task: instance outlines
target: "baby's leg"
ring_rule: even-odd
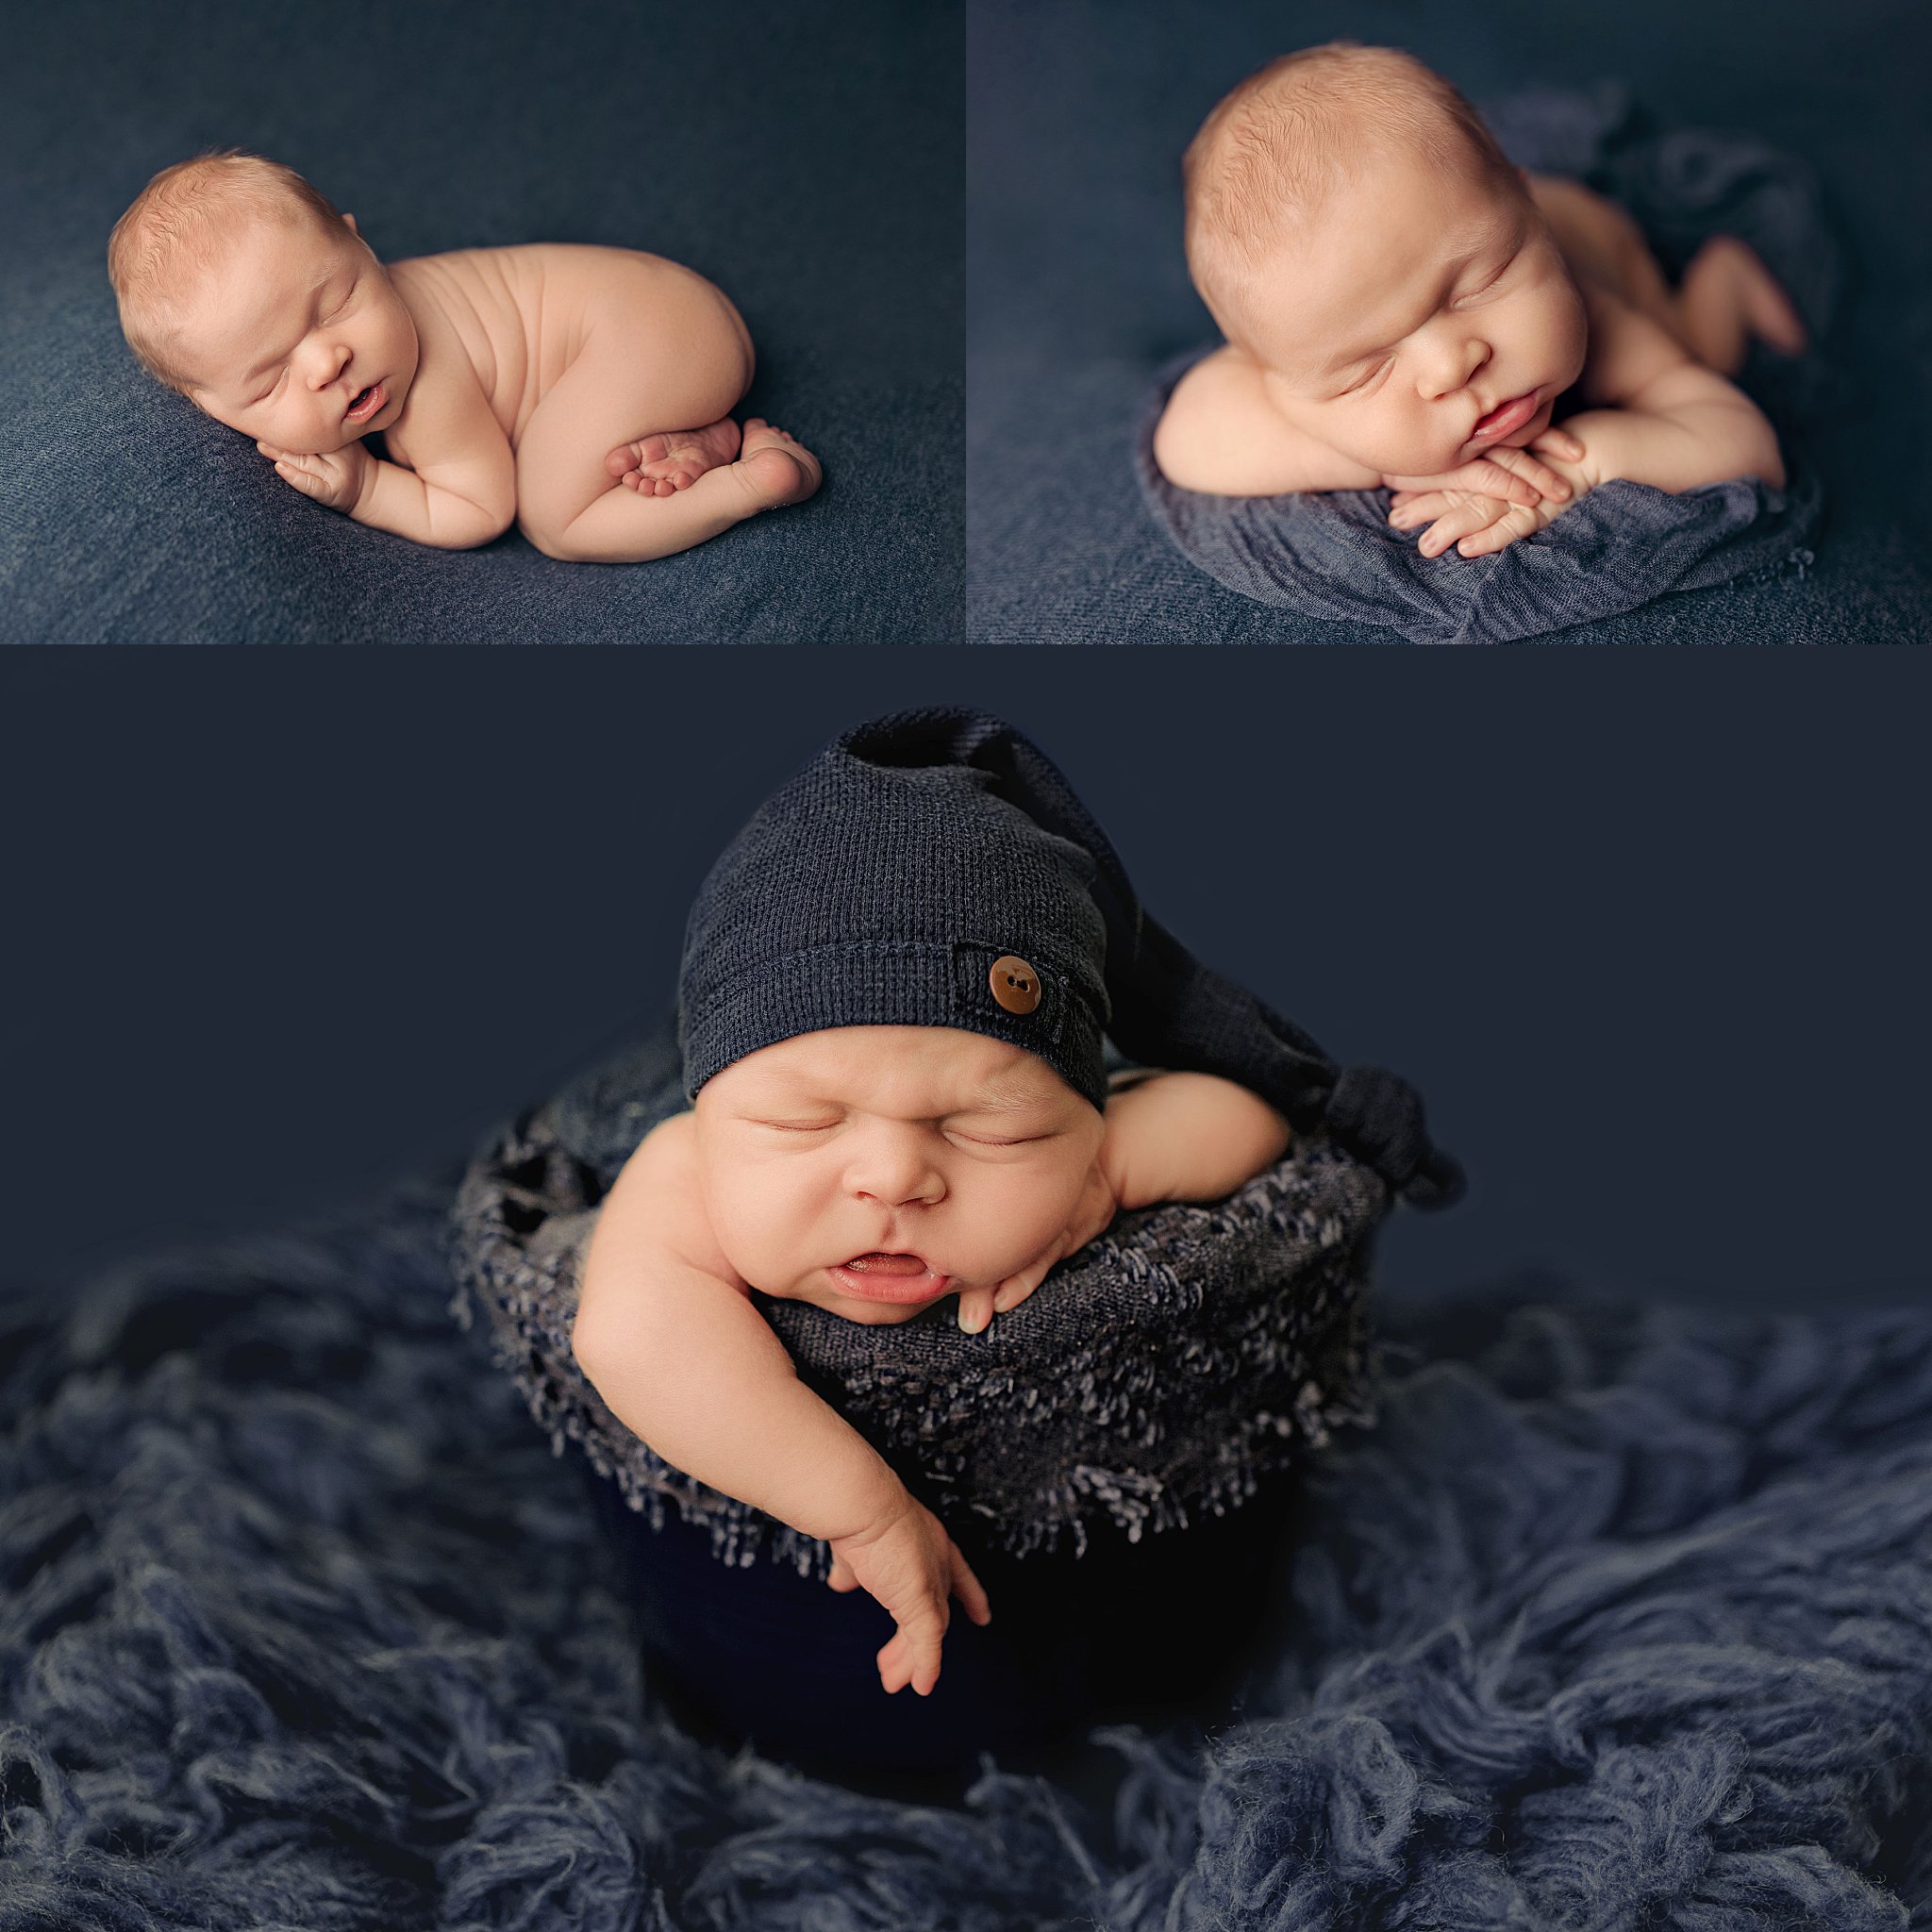
[[[1741,369],[1749,338],[1756,336],[1787,354],[1800,354],[1807,342],[1805,328],[1788,298],[1755,252],[1734,236],[1714,236],[1690,263],[1675,292],[1671,290],[1641,229],[1625,211],[1575,182],[1557,177],[1531,176],[1531,191],[1571,266],[1598,279],[1671,333],[1703,364],[1727,376]]]
[[[1706,242],[1685,271],[1677,295],[1677,331],[1697,358],[1722,375],[1733,375],[1743,366],[1749,339],[1756,336],[1788,356],[1801,354],[1808,341],[1805,326],[1781,287],[1754,251],[1735,236],[1719,235]]]
[[[572,560],[638,561],[674,554],[709,539],[762,509],[799,500],[818,486],[818,465],[781,433],[765,429],[743,440],[725,419],[749,382],[753,363],[749,339],[730,304],[704,279],[669,264],[653,264],[617,281],[586,321],[580,349],[532,412],[517,448],[518,515],[526,537],[548,555]],[[662,497],[625,488],[608,461],[614,442],[635,444],[666,438],[667,469],[683,468],[688,475]]]

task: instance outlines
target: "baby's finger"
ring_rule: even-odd
[[[941,1673],[941,1642],[944,1627],[943,1621],[921,1616],[911,1626],[902,1624],[894,1640],[886,1646],[887,1653],[899,1646],[894,1660],[894,1673],[904,1672],[890,1688],[894,1691],[909,1683],[919,1696],[928,1696]]]
[[[306,493],[315,497],[325,487],[322,479],[300,466],[294,459],[279,458],[274,465],[276,474],[286,482]]]
[[[958,1322],[960,1329],[969,1334],[979,1334],[987,1328],[998,1306],[995,1289],[977,1287],[960,1291]]]
[[[1533,489],[1533,494],[1510,493],[1507,500],[1531,505],[1543,498],[1566,502],[1573,493],[1571,486],[1565,479],[1524,451],[1497,452],[1495,460],[1509,472],[1520,485]]]
[[[996,1312],[1005,1313],[1019,1306],[1035,1291],[1060,1256],[1057,1252],[1001,1281],[994,1292],[993,1307]]]
[[[973,1622],[981,1625],[989,1624],[991,1615],[990,1602],[984,1588],[955,1544],[950,1551],[951,1577],[951,1592],[960,1603]]]
[[[827,1580],[829,1589],[844,1594],[860,1588],[857,1575],[842,1557],[835,1555]]]
[[[1441,517],[1423,534],[1418,546],[1423,556],[1434,558],[1443,554],[1459,540],[1488,526],[1491,520],[1489,513],[1472,505],[1464,505],[1453,508]]]
[[[912,1673],[909,1656],[903,1634],[896,1635],[880,1649],[875,1659],[882,1686],[888,1694],[895,1694],[910,1681]]]
[[[1584,446],[1576,437],[1567,430],[1552,426],[1533,441],[1529,447],[1571,461],[1581,461],[1586,454]]]
[[[1457,486],[1501,500],[1527,505],[1537,502],[1546,491],[1536,476],[1519,473],[1516,467],[1503,459],[1517,453],[1500,451],[1495,458],[1478,459],[1456,474]],[[1534,465],[1544,478],[1552,475],[1541,465]]]
[[[1528,534],[1537,526],[1534,519],[1523,519],[1512,513],[1499,520],[1488,528],[1466,535],[1457,544],[1458,554],[1470,558],[1495,553],[1524,535]]]
[[[1417,527],[1430,523],[1452,508],[1452,500],[1440,491],[1414,494],[1398,508],[1391,511],[1388,520],[1391,527],[1404,530]]]

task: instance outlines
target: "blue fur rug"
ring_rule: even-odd
[[[120,1271],[78,1292],[0,1308],[0,1928],[403,1932],[411,1926],[830,1932],[1104,1927],[1116,1932],[1257,1932],[1262,1928],[1891,1928],[1932,1925],[1932,1325],[1922,1312],[1777,1320],[1507,1304],[1406,1319],[1378,1429],[1341,1438],[1313,1477],[1278,1635],[1241,1718],[1212,1735],[1113,1733],[1114,1799],[990,1771],[960,1809],[867,1799],[705,1749],[648,1713],[581,1487],[446,1311],[442,1197],[427,1190],[362,1224]]]

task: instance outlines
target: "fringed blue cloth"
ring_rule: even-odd
[[[656,1714],[599,1537],[575,1472],[551,1457],[512,1386],[449,1321],[441,1191],[344,1227],[124,1270],[76,1291],[0,1306],[0,1929],[243,1928],[891,1932],[1094,1925],[1115,1932],[1576,1926],[1713,1932],[1777,1925],[1895,1932],[1932,1922],[1932,1313],[1767,1318],[1497,1302],[1399,1323],[1377,1429],[1341,1436],[1316,1460],[1284,1574],[1289,1592],[1243,1710],[1211,1736],[1124,1730],[1105,1740],[1122,1773],[1111,1808],[1067,1786],[990,1771],[958,1808],[872,1799],[699,1747]]]
[[[1238,1507],[1343,1423],[1367,1421],[1368,1351],[1358,1296],[1373,1234],[1390,1203],[1387,1186],[1366,1168],[1318,1139],[1220,1203],[1134,1211],[1055,1270],[1044,1289],[977,1338],[959,1331],[951,1301],[904,1324],[860,1325],[801,1302],[754,1298],[808,1383],[868,1440],[931,1509],[1016,1554],[1085,1544],[1090,1524],[1112,1524],[1133,1540]],[[493,1136],[466,1174],[452,1220],[451,1251],[465,1322],[480,1312],[502,1363],[559,1450],[572,1443],[635,1509],[660,1525],[667,1507],[708,1532],[719,1560],[741,1566],[764,1557],[822,1577],[830,1572],[826,1546],[668,1466],[611,1414],[577,1367],[571,1349],[581,1260],[602,1198],[647,1131],[686,1106],[675,1031],[666,1026]]]
[[[1324,620],[1376,625],[1416,643],[1497,643],[1543,635],[1631,610],[1662,595],[1804,570],[1822,505],[1819,482],[1804,461],[1803,423],[1823,375],[1807,359],[1793,366],[1757,349],[1740,380],[1778,427],[1790,484],[1782,491],[1747,478],[1675,494],[1622,480],[1594,491],[1539,533],[1487,558],[1423,557],[1419,531],[1391,529],[1386,491],[1275,497],[1227,497],[1176,489],[1152,459],[1153,434],[1169,394],[1199,351],[1163,369],[1136,425],[1135,462],[1143,498],[1160,527],[1193,563],[1240,594]],[[1826,323],[1839,281],[1838,252],[1826,226],[1815,181],[1804,164],[1744,137],[1654,128],[1620,88],[1605,85],[1588,94],[1533,93],[1504,104],[1487,118],[1511,159],[1532,171],[1571,175],[1627,208],[1673,273],[1713,233],[1730,233],[1749,242],[1782,281],[1815,339]]]

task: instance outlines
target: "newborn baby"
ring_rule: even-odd
[[[116,225],[108,254],[124,331],[142,365],[208,415],[252,438],[290,486],[360,523],[442,548],[488,543],[515,521],[535,546],[558,559],[640,561],[689,549],[758,512],[807,499],[820,483],[819,463],[790,436],[755,417],[741,428],[729,416],[752,379],[753,347],[741,319],[723,293],[694,273],[654,256],[616,248],[550,244],[469,250],[381,264],[354,224],[292,170],[251,155],[226,154],[183,162],[155,176]],[[363,439],[380,431],[386,455],[375,455]]]
[[[806,1033],[751,1053],[704,1085],[692,1111],[670,1118],[642,1141],[608,1196],[585,1267],[574,1344],[579,1364],[615,1415],[674,1466],[831,1545],[833,1589],[865,1588],[899,1625],[877,1659],[884,1689],[929,1693],[938,1677],[949,1594],[981,1624],[991,1615],[984,1591],[949,1536],[864,1439],[804,1384],[747,1292],[807,1301],[855,1323],[899,1324],[957,1294],[959,1326],[974,1334],[1033,1293],[1055,1262],[1104,1231],[1120,1208],[1221,1198],[1280,1158],[1290,1136],[1281,1116],[1242,1087],[1202,1074],[1158,1074],[1108,1096],[1104,1113],[1025,1050],[967,1030],[866,1024]]]
[[[1324,1133],[1414,1198],[1448,1198],[1455,1171],[1429,1148],[1415,1095],[1391,1074],[1335,1068],[1306,1035],[1194,958],[1141,908],[1106,836],[1042,753],[1013,728],[983,714],[943,708],[874,721],[839,738],[763,807],[714,865],[690,913],[678,999],[685,1091],[694,1103],[644,1139],[606,1198],[584,1266],[573,1343],[578,1365],[616,1416],[671,1465],[831,1546],[833,1587],[870,1591],[899,1626],[877,1658],[885,1689],[933,1689],[951,1594],[986,1622],[986,1595],[944,1528],[858,1432],[802,1381],[751,1291],[874,1326],[912,1321],[953,1295],[969,1337],[1034,1293],[1056,1262],[1095,1238],[1123,1208],[1223,1197],[1278,1159],[1294,1133]],[[1104,1038],[1141,1064],[1178,1070],[1109,1083]]]
[[[1753,334],[1789,354],[1805,346],[1803,325],[1768,271],[1741,241],[1719,236],[1699,253],[1674,293],[1629,218],[1574,182],[1526,175],[1509,164],[1473,108],[1449,84],[1403,52],[1339,43],[1282,58],[1235,89],[1211,113],[1186,155],[1187,250],[1192,279],[1227,341],[1181,378],[1156,430],[1155,458],[1180,488],[1241,496],[1390,488],[1394,528],[1424,528],[1423,554],[1486,555],[1539,529],[1593,488],[1617,476],[1674,492],[1746,475],[1781,487],[1785,469],[1769,422],[1731,382]]]

